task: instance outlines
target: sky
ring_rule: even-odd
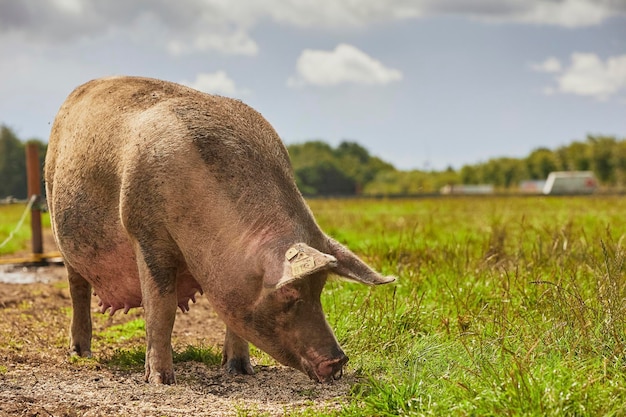
[[[182,83],[205,92],[238,98],[260,111],[287,144],[321,139],[334,146],[345,140],[357,142],[400,169],[442,169],[478,163],[497,157],[524,157],[538,147],[556,148],[595,134],[626,139],[626,0],[123,0],[0,0],[0,122],[12,128],[21,139],[37,138],[46,141],[59,106],[73,89],[88,80],[111,75],[139,75]]]

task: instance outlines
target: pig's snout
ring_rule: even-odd
[[[342,352],[337,358],[332,359],[323,361],[317,365],[315,374],[319,382],[325,383],[340,379],[343,375],[343,369],[344,365],[348,362],[349,358]]]

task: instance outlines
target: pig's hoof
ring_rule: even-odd
[[[159,372],[153,372],[147,371],[145,379],[147,383],[154,384],[161,385],[159,384],[171,385],[176,383],[175,378],[173,371]]]
[[[230,374],[253,375],[254,371],[249,360],[245,358],[234,358],[232,359],[228,359],[224,365],[224,370]]]
[[[82,350],[77,346],[70,351],[70,356],[73,357],[91,358],[93,353],[89,350]]]

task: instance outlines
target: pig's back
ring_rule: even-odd
[[[115,77],[92,81],[77,88],[61,107],[52,129],[46,163],[46,178],[49,202],[57,243],[67,262],[90,282],[106,304],[117,308],[139,305],[141,298],[136,262],[129,235],[128,223],[166,227],[181,240],[194,233],[200,223],[208,233],[225,224],[234,225],[246,224],[249,229],[273,227],[284,227],[302,217],[314,228],[314,222],[295,185],[286,150],[272,127],[255,111],[239,101],[205,94],[179,85],[151,79],[131,77]],[[185,286],[187,294],[197,285],[191,276]],[[211,218],[199,218],[205,211]],[[235,222],[232,213],[239,217]]]

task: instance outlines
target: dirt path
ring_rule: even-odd
[[[115,369],[102,360],[70,361],[67,355],[67,330],[70,321],[69,308],[70,304],[69,291],[65,282],[65,270],[61,267],[48,267],[37,272],[49,282],[23,285],[0,283],[0,416],[217,416],[257,414],[280,415],[306,407],[333,408],[341,404],[355,380],[349,369],[342,380],[330,385],[315,384],[299,372],[277,365],[255,366],[256,376],[226,376],[219,367],[191,361],[175,363],[177,386],[154,386],[144,383],[141,369],[130,371]],[[174,350],[179,351],[188,346],[214,346],[220,350],[225,328],[203,296],[188,314],[178,312],[173,338]],[[127,315],[119,313],[112,317],[94,314],[94,332],[138,318],[143,312],[136,308]],[[114,354],[116,349],[128,347],[131,342],[120,340],[110,343],[94,338],[94,356],[105,358]],[[93,297],[92,310],[97,312],[97,299]],[[134,347],[140,342],[134,340]]]

